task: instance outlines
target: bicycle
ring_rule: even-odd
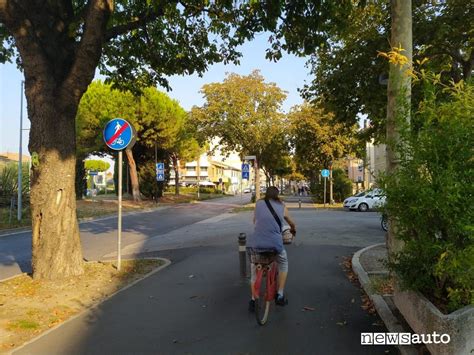
[[[381,216],[381,227],[386,233],[388,230],[388,217],[384,212]]]
[[[252,295],[255,300],[255,312],[257,323],[262,326],[266,324],[270,311],[271,302],[274,301],[277,293],[278,285],[278,265],[276,259],[277,253],[273,250],[254,250],[250,252],[251,263],[255,265],[255,280],[252,286]]]

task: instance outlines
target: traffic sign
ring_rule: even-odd
[[[134,136],[133,132],[134,132],[133,128],[131,124],[125,120],[120,118],[116,118],[109,121],[105,126],[103,134],[104,140],[107,146],[112,149],[119,151],[124,149],[131,143]]]
[[[250,165],[248,164],[242,164],[242,172],[249,172],[250,170]]]
[[[94,176],[98,175],[98,171],[89,171],[88,174],[90,176]]]
[[[164,181],[164,163],[160,162],[161,163],[156,163],[156,180],[159,181]]]
[[[251,174],[247,171],[248,172],[243,171],[242,174],[242,179],[246,179],[249,180],[249,175]]]
[[[324,169],[322,170],[321,171],[321,176],[324,177],[329,177],[330,173],[328,169]]]

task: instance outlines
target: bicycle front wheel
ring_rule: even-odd
[[[260,325],[265,325],[268,319],[269,314],[270,310],[270,304],[271,302],[267,300],[267,272],[263,272],[263,270],[257,272],[262,272],[260,286],[258,290],[256,290],[258,294],[255,300],[255,312],[257,323]]]

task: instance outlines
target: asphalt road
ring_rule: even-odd
[[[273,308],[268,324],[263,327],[257,325],[253,316],[246,311],[249,293],[247,280],[240,280],[236,240],[239,232],[251,233],[252,227],[252,212],[228,213],[221,204],[221,213],[143,240],[128,244],[124,249],[124,254],[133,255],[138,253],[165,257],[173,260],[170,266],[146,279],[17,351],[20,354],[263,354],[397,354],[396,348],[385,346],[360,346],[360,332],[387,332],[378,318],[367,313],[362,309],[359,288],[349,282],[341,266],[342,260],[364,246],[385,241],[377,214],[313,209],[306,205],[300,209],[291,208],[290,212],[296,221],[298,234],[295,243],[287,248],[290,266],[287,290],[289,305],[283,308]],[[304,311],[305,306],[315,310]]]
[[[250,199],[249,194],[203,201],[198,203],[172,205],[168,207],[164,207],[148,212],[124,214],[123,222],[122,246],[145,241],[150,238],[167,233],[173,230],[213,217],[230,210],[236,206],[248,203]],[[81,239],[84,257],[88,260],[98,260],[104,255],[116,250],[117,240],[117,216],[110,216],[93,221],[81,222],[80,227]],[[22,232],[15,232],[5,235],[0,235],[0,280],[25,272],[31,272],[31,230]]]

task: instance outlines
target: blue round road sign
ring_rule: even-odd
[[[103,134],[106,145],[110,148],[114,150],[122,150],[126,148],[131,142],[133,138],[133,128],[131,124],[125,120],[120,118],[116,118],[111,120],[106,124]]]
[[[321,171],[321,176],[324,177],[329,177],[330,173],[328,169],[324,169],[322,170]]]

